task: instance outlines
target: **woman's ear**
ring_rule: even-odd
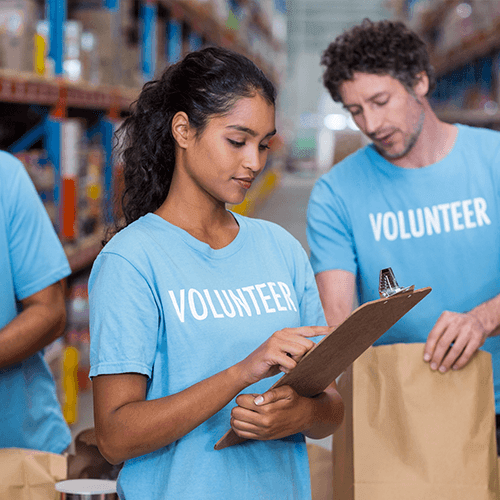
[[[179,147],[185,149],[188,144],[190,134],[190,130],[189,119],[185,112],[177,112],[174,116],[172,120],[172,132],[173,136]]]

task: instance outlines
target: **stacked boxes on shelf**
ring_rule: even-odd
[[[217,0],[208,3],[198,0],[157,0],[153,1],[143,0],[74,0],[68,3],[68,16],[64,28],[64,41],[65,45],[63,66],[65,78],[72,82],[85,82],[95,85],[121,86],[135,88],[141,87],[144,81],[160,73],[166,65],[174,62],[190,51],[199,49],[206,44],[224,44],[245,52],[268,72],[276,77],[275,72],[277,57],[284,70],[284,46],[285,28],[284,13],[276,9],[277,0],[244,1],[228,0]],[[35,0],[1,0],[0,5],[0,67],[17,71],[34,72],[42,76],[54,77],[54,62],[48,56],[50,49],[50,35],[49,22],[45,17],[43,3]],[[179,41],[169,36],[169,31],[175,23],[179,24],[182,34]],[[146,68],[149,62],[157,71],[148,74]],[[144,47],[150,46],[151,55],[145,54]],[[152,22],[148,23],[150,12],[154,12]],[[179,47],[168,47],[173,40]],[[178,52],[174,61],[169,55]]]
[[[70,13],[71,17],[81,24],[85,32],[91,33],[95,40],[95,46],[94,51],[98,54],[99,74],[99,83],[106,85],[119,85],[122,83],[121,66],[121,59],[120,54],[123,50],[121,44],[121,31],[120,12],[113,9],[106,9],[101,7],[93,2],[84,1],[74,4]]]
[[[33,150],[14,155],[22,161],[34,184],[48,214],[54,226],[60,229],[60,234],[64,241],[77,244],[87,237],[100,234],[102,227],[103,199],[103,155],[101,147],[92,146],[70,155],[70,162],[65,163],[63,169],[63,183],[65,195],[62,200],[61,219],[54,202],[55,180],[54,167],[48,159],[47,152],[43,150]],[[70,125],[66,130],[66,145],[71,141]],[[74,138],[75,126],[72,131]]]
[[[15,155],[24,165],[34,184],[48,214],[54,226],[57,226],[57,219],[58,219],[56,207],[54,202],[55,174],[53,166],[48,159],[47,152],[43,150],[32,150],[28,152],[19,153]]]
[[[33,0],[2,0],[0,3],[0,67],[8,68],[15,71],[21,71],[26,72],[33,71],[34,62],[32,57],[35,34],[36,23],[40,16],[39,5]]]
[[[438,75],[436,90],[430,99],[444,120],[488,126],[499,126],[497,117],[500,100],[500,2],[491,1],[458,2],[447,0],[432,1],[426,0],[407,0],[407,23],[420,34],[428,46],[432,62]]]

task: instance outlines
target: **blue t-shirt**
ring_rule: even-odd
[[[8,153],[0,152],[0,329],[17,316],[17,301],[24,299],[62,279],[70,274],[69,264],[48,216],[22,163]],[[0,431],[0,448],[17,447],[60,453],[66,449],[71,441],[69,429],[64,420],[56,394],[54,382],[41,351],[25,360],[0,371],[0,400],[2,407]]]
[[[305,325],[325,325],[325,320],[314,278],[306,253],[297,241],[282,228],[274,224],[234,214],[239,226],[237,237],[224,248],[216,250],[151,212],[118,233],[106,246],[95,261],[89,282],[91,343],[91,376],[129,372],[141,373],[148,377],[147,401],[177,393],[241,361],[277,330]],[[150,454],[126,461],[118,480],[121,497],[127,500],[190,499],[248,499],[303,500],[311,497],[308,461],[304,437],[300,434],[274,441],[250,441],[218,451],[212,448],[229,427],[231,408],[235,405],[234,401],[181,439]],[[264,393],[274,382],[276,378],[267,378],[249,387],[245,393]]]
[[[377,344],[388,344],[400,342],[425,342],[431,329],[443,311],[465,312],[500,294],[500,133],[488,130],[459,125],[454,148],[443,160],[423,168],[415,169],[400,168],[387,161],[370,145],[353,154],[320,178],[313,189],[309,202],[307,233],[314,273],[336,269],[347,270],[356,275],[359,303],[378,299],[379,271],[391,266],[400,286],[432,287],[432,293],[380,338]],[[492,354],[494,372],[497,413],[500,413],[500,336],[488,338],[483,348]]]

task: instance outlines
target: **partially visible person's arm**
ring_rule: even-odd
[[[329,326],[335,327],[342,323],[352,312],[355,298],[355,276],[350,272],[342,270],[327,270],[316,275],[316,281],[326,319]]]
[[[63,334],[66,317],[63,282],[57,282],[22,300],[23,311],[4,327],[0,329],[0,369],[6,368],[27,358],[46,346]]]
[[[448,311],[443,312],[429,334],[424,351],[424,360],[430,363],[430,368],[444,373],[450,369],[460,369],[467,365],[473,355],[484,343],[488,336],[494,336],[500,334],[500,295],[499,295],[483,303],[466,313],[459,313]]]

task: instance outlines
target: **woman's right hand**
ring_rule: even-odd
[[[264,378],[270,377],[282,372],[287,373],[293,369],[301,359],[315,344],[309,337],[314,337],[328,334],[332,329],[325,326],[311,326],[307,327],[287,328],[276,332],[267,340],[241,362],[238,365],[247,384],[250,385]]]

